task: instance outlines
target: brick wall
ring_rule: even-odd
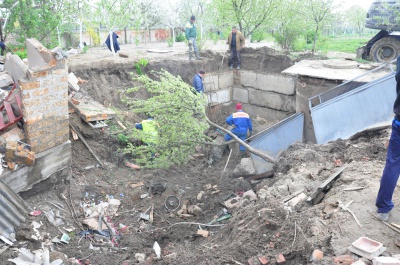
[[[33,39],[28,39],[26,43],[28,51],[28,55],[29,67],[27,77],[19,81],[21,91],[23,118],[24,116],[24,126],[28,144],[30,144],[34,152],[39,153],[46,150],[68,141],[69,137],[68,89],[68,80],[67,82],[68,69],[64,59],[56,60],[53,52],[48,50],[37,41]]]

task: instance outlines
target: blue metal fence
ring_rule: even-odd
[[[388,123],[393,117],[393,104],[396,97],[395,87],[396,83],[393,72],[391,74],[374,81],[361,86],[355,89],[326,101],[322,101],[319,105],[313,106],[312,102],[313,98],[309,98],[311,114],[316,138],[318,144],[323,144],[341,138],[346,139],[358,132],[368,128]],[[323,94],[318,96],[322,99]]]
[[[301,142],[303,137],[304,117],[304,113],[297,113],[267,129],[258,135],[256,139],[251,142],[250,144],[253,148],[264,151],[267,154],[273,157],[277,157],[280,152],[287,149],[290,145],[296,142]],[[264,173],[273,169],[273,164],[268,162],[253,154],[251,154],[254,164],[258,174]]]

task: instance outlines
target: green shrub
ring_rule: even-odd
[[[251,42],[260,42],[266,38],[266,33],[261,31],[255,31],[251,36]]]
[[[89,46],[84,46],[82,49],[82,53],[87,53],[88,49],[89,51]]]
[[[172,37],[171,37],[167,39],[167,43],[168,47],[172,47],[174,42]]]
[[[126,134],[119,133],[117,136],[118,141],[122,144],[126,145],[129,141],[129,136],[125,135]]]
[[[292,47],[293,51],[301,51],[305,50],[307,43],[306,39],[304,37],[300,37],[296,39],[293,43]]]
[[[138,61],[140,62],[135,63],[135,69],[138,75],[143,75],[142,68],[142,67],[146,67],[149,61],[146,59],[143,58]]]
[[[178,34],[175,38],[175,41],[178,42],[184,42],[185,40],[185,35],[182,33]]]
[[[17,50],[19,51],[15,51],[14,54],[18,55],[21,59],[23,59],[27,58],[27,51],[25,50]]]

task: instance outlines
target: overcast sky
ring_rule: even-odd
[[[343,3],[343,8],[346,9],[354,5],[358,5],[362,7],[367,10],[369,10],[368,9],[370,5],[373,1],[374,0],[345,0],[347,1],[340,0],[336,0],[339,2]]]

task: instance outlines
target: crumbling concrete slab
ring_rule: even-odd
[[[52,63],[55,59],[53,53],[41,44],[38,40],[34,39],[30,38],[32,39],[26,39],[26,42],[25,42],[27,50],[28,58],[28,67],[31,68],[41,68],[46,66]]]
[[[237,88],[233,88],[233,100],[236,101],[243,103],[249,103],[249,91],[247,89]]]
[[[235,168],[232,173],[233,177],[234,176],[254,175],[258,173],[257,172],[254,166],[253,159],[249,158],[242,158],[240,164],[238,164]]]
[[[358,68],[350,69],[337,69],[327,68],[323,66],[324,61],[320,60],[302,60],[291,67],[283,71],[282,74],[285,74],[295,76],[304,76],[313,77],[321,79],[334,80],[350,80],[369,71],[367,70]],[[370,82],[377,79],[387,75],[391,72],[386,69],[382,69],[382,70],[371,73],[357,80],[357,81],[362,82]]]
[[[286,95],[271,92],[267,92],[259,90],[253,89],[249,89],[249,103],[252,104],[259,106],[266,107],[279,110],[290,112],[294,112],[295,110],[295,101],[294,97]]]
[[[231,89],[226,89],[224,90],[223,90],[208,94],[207,97],[208,101],[211,105],[215,105],[224,103],[232,101],[231,100]]]
[[[73,108],[78,115],[86,122],[95,121],[107,120],[116,117],[116,113],[112,110],[103,106],[103,105],[89,98],[87,100],[86,96],[85,98],[79,99],[79,104],[75,104],[71,101],[69,101],[69,106]]]
[[[14,82],[19,82],[17,81],[22,80],[26,79],[28,71],[28,67],[21,59],[18,55],[11,55],[13,54],[7,52],[4,66],[4,70],[8,72],[12,78]]]
[[[218,77],[219,79],[218,75],[206,75],[204,78],[204,86],[205,92],[217,91],[219,88],[219,84]]]
[[[52,148],[45,151],[41,153],[36,154],[36,161],[34,167],[23,166],[14,171],[9,170],[5,171],[0,175],[0,179],[6,184],[15,192],[19,192],[28,190],[32,188],[32,186],[46,179],[52,175],[66,168],[70,167],[71,161],[71,142],[69,141],[65,143]]]
[[[0,87],[6,87],[12,85],[14,83],[12,78],[9,74],[5,72],[1,72],[0,75]]]
[[[241,84],[246,87],[248,87],[257,88],[258,84],[257,81],[257,73],[252,72],[248,71],[242,71],[241,74]]]
[[[294,95],[295,93],[295,83],[293,78],[280,75],[272,75],[270,74],[266,75],[262,74],[258,74],[257,77],[257,81],[256,79],[257,84],[255,88],[265,91],[269,91],[283,94],[288,95]]]
[[[219,88],[222,89],[229,88],[233,86],[234,85],[234,81],[233,72],[224,72],[226,73],[221,73],[219,76],[218,85],[219,83]]]
[[[68,74],[68,84],[71,89],[77,92],[81,89],[80,88],[78,84],[79,80],[72,71],[71,73]]]

